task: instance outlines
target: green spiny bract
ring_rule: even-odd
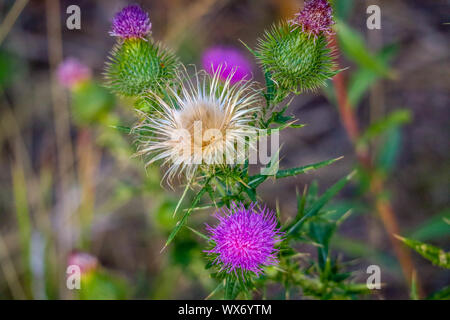
[[[138,96],[146,91],[157,91],[174,78],[178,63],[176,57],[169,51],[151,40],[136,38],[128,39],[121,43],[116,44],[111,53],[109,62],[107,62],[106,71],[107,86],[115,93],[125,96]]]
[[[303,32],[300,28],[291,25],[286,22],[273,26],[270,31],[266,31],[264,37],[259,40],[256,56],[266,72],[269,72],[272,79],[277,85],[280,91],[286,93],[292,92],[296,94],[310,90],[314,90],[326,84],[326,81],[332,77],[337,73],[332,51],[328,46],[328,41],[324,35],[320,35],[316,39]]]

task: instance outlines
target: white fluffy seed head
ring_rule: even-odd
[[[163,97],[152,93],[150,98],[157,102],[159,108],[150,115],[142,114],[143,120],[134,127],[133,131],[137,135],[138,155],[145,156],[147,165],[159,160],[168,167],[164,177],[170,182],[176,174],[185,174],[188,180],[194,178],[200,167],[207,170],[217,166],[232,164],[226,156],[231,155],[236,158],[243,157],[248,148],[249,133],[255,133],[256,129],[252,124],[258,116],[261,105],[261,94],[255,89],[253,81],[243,81],[230,85],[234,72],[230,73],[225,82],[221,82],[219,77],[222,71],[221,67],[211,76],[203,72],[198,72],[191,78],[185,69],[178,74],[178,86],[165,88],[168,97]]]

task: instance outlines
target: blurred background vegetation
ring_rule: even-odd
[[[219,0],[113,1],[1,0],[0,9],[0,299],[54,299],[79,297],[66,288],[66,270],[68,255],[75,250],[87,252],[98,259],[99,271],[84,280],[90,288],[79,298],[118,298],[203,299],[217,286],[204,267],[204,242],[185,228],[170,247],[159,253],[176,222],[172,215],[183,188],[172,189],[160,185],[160,168],[154,165],[145,170],[141,159],[131,157],[134,151],[131,137],[113,127],[133,125],[132,101],[115,99],[101,86],[104,61],[115,40],[108,35],[113,14],[128,4],[137,2],[151,14],[153,36],[173,49],[184,63],[200,64],[202,51],[212,45],[222,44],[236,47],[248,54],[238,39],[253,47],[265,28],[282,18],[289,18],[303,6],[302,0]],[[337,0],[335,16],[338,20],[339,64],[346,69],[341,78],[346,87],[347,102],[362,132],[355,142],[339,106],[339,92],[332,81],[324,92],[302,94],[294,99],[288,111],[307,126],[301,130],[287,129],[281,134],[282,154],[281,167],[291,167],[343,156],[343,160],[310,174],[266,184],[261,187],[263,200],[272,208],[278,207],[283,220],[294,216],[297,209],[296,192],[319,180],[319,190],[324,190],[359,164],[362,153],[369,157],[384,187],[375,194],[389,200],[401,235],[450,249],[449,162],[449,112],[450,73],[448,17],[450,6],[447,0],[369,0],[365,1]],[[383,288],[367,298],[380,299],[409,298],[410,291],[386,230],[385,220],[380,219],[371,189],[372,177],[360,178],[345,189],[331,206],[336,210],[352,210],[352,215],[330,242],[335,254],[352,261],[349,268],[360,282],[365,282],[367,266],[374,264],[381,266]],[[77,92],[70,92],[58,83],[55,72],[60,62],[66,57],[75,57],[93,69],[94,81]],[[432,265],[415,253],[410,253],[423,296],[450,284],[450,271]],[[367,30],[366,9],[369,4],[381,5],[382,30]],[[74,3],[81,7],[81,30],[68,30],[66,8]],[[201,230],[211,211],[205,210],[192,215],[190,222]],[[285,298],[280,287],[273,286],[274,297]],[[254,78],[263,81],[263,75],[254,63]],[[302,298],[298,291],[292,298]]]

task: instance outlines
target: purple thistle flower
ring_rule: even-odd
[[[136,38],[143,38],[149,34],[151,30],[151,23],[147,12],[143,11],[140,6],[136,5],[131,5],[124,8],[119,12],[115,16],[113,20],[112,26],[112,30],[110,33],[111,36],[115,36],[119,37],[123,39]]]
[[[232,47],[215,46],[208,49],[203,53],[202,62],[203,67],[209,74],[213,75],[221,66],[223,70],[220,75],[221,80],[225,81],[230,74],[234,73],[231,79],[231,83],[233,84],[245,79],[248,80],[251,78],[251,73],[252,71],[251,64],[245,56],[238,50]]]
[[[333,12],[332,8],[327,0],[309,0],[305,2],[303,10],[296,14],[294,19],[290,22],[295,25],[301,26],[303,32],[308,33],[316,38],[323,32],[327,34],[333,34],[332,27],[334,23],[332,14]]]
[[[221,266],[221,271],[225,270],[229,273],[233,272],[238,276],[237,270],[240,270],[242,277],[246,271],[253,272],[258,275],[262,272],[262,266],[275,265],[279,262],[276,257],[277,249],[275,249],[275,244],[279,243],[283,234],[277,226],[277,221],[273,211],[266,208],[259,210],[252,203],[247,210],[242,204],[236,205],[234,202],[230,208],[222,209],[221,215],[218,211],[215,216],[219,221],[218,225],[214,227],[207,225],[206,229],[210,234],[210,238],[214,245],[213,249],[206,251],[209,255],[216,256],[213,263]]]
[[[83,82],[91,78],[91,72],[90,68],[83,64],[76,58],[67,58],[60,64],[57,70],[57,76],[59,81],[61,85],[68,88],[72,88]]]

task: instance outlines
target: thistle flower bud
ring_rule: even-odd
[[[97,258],[89,254],[84,252],[74,251],[69,256],[68,261],[68,265],[75,265],[79,267],[80,268],[81,274],[86,274],[98,268],[98,262]]]
[[[91,78],[91,72],[90,68],[83,64],[76,58],[67,58],[58,66],[57,73],[57,77],[60,84],[66,88],[73,89]]]
[[[123,39],[138,38],[144,38],[150,33],[151,29],[151,23],[148,14],[144,11],[137,5],[131,5],[126,7],[116,14],[113,20],[112,29],[110,35],[119,37]]]
[[[252,71],[251,64],[247,58],[238,50],[232,47],[214,46],[204,51],[202,58],[202,66],[209,74],[214,75],[218,68],[222,69],[220,76],[221,81],[225,81],[232,72],[231,83],[233,84],[242,80],[250,80]]]
[[[333,33],[331,28],[334,23],[332,16],[332,8],[327,0],[310,0],[305,2],[305,6],[303,10],[296,14],[295,17],[291,22],[293,25],[300,26],[303,32],[311,35],[316,38],[322,33],[329,34]]]
[[[313,90],[326,84],[326,81],[338,73],[333,58],[332,50],[325,35],[333,33],[331,27],[334,23],[332,17],[332,9],[327,0],[311,0],[306,2],[304,9],[292,20],[288,23],[284,22],[271,28],[259,42],[257,50],[257,56],[264,69],[269,73],[272,79],[284,93],[293,92],[297,94],[309,90]]]
[[[264,70],[270,73],[270,76],[282,92],[292,92],[296,94],[306,91],[316,89],[326,84],[326,80],[332,78],[337,72],[333,58],[332,49],[328,47],[328,42],[325,36],[321,35],[316,38],[310,37],[308,33],[304,33],[302,29],[287,23],[282,23],[274,27],[266,33],[263,39],[259,39],[257,51],[257,57]]]
[[[123,40],[118,42],[114,47],[110,55],[110,60],[106,66],[106,74],[107,84],[112,91],[123,96],[137,96],[148,90],[152,91],[157,89],[162,85],[173,78],[177,67],[177,60],[173,54],[151,39],[146,39],[150,32],[151,24],[147,14],[138,6],[130,6],[125,8],[115,16],[110,34],[118,37]]]
[[[270,265],[275,265],[279,262],[276,257],[277,250],[274,246],[280,242],[283,234],[277,226],[277,221],[274,212],[264,208],[259,210],[254,203],[247,209],[241,204],[233,204],[230,208],[223,209],[221,213],[216,213],[216,217],[219,221],[218,225],[214,227],[207,226],[214,247],[206,252],[214,257],[213,262],[221,267],[221,270],[243,277],[249,272],[257,274],[262,273],[262,267]]]

